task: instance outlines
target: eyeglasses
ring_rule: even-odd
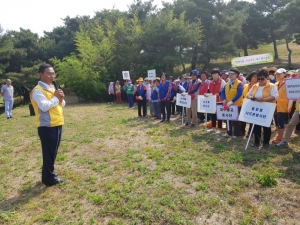
[[[44,73],[45,75],[51,77],[49,76],[56,77],[56,74],[54,73]]]
[[[263,77],[261,77],[256,79],[259,81],[264,81],[266,79]]]

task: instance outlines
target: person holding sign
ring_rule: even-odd
[[[247,98],[247,95],[254,84],[255,85],[257,82],[257,71],[252,71],[247,78],[247,79],[249,82],[249,83],[244,85],[243,96],[243,98]],[[242,133],[246,133],[246,122],[241,122],[241,131]],[[248,135],[247,133],[246,138],[248,138],[249,137],[252,126],[252,124],[249,124]]]
[[[208,73],[206,71],[202,71],[201,73],[200,71],[200,78],[201,84],[199,88],[198,95],[204,95],[204,93],[207,93],[209,88],[210,81],[208,79]],[[208,118],[205,118],[205,114],[200,112],[198,113],[199,119],[199,123],[204,123],[205,121],[208,122]]]
[[[253,85],[248,94],[247,93],[247,98],[253,100],[253,101],[264,102],[276,103],[276,101],[278,98],[278,91],[275,85],[267,80],[269,76],[268,71],[264,69],[262,69],[258,71],[257,76],[258,84]],[[263,132],[264,130],[263,137],[263,147],[267,148],[269,147],[269,143],[271,136],[271,127],[263,127]],[[255,126],[254,124],[254,130],[255,142],[250,146],[253,147],[257,147],[260,145],[261,131],[261,126],[256,124]]]
[[[297,100],[296,103],[296,109],[289,123],[286,128],[283,139],[277,144],[275,145],[278,147],[286,147],[288,146],[288,142],[292,139],[291,138],[293,131],[297,125],[300,121],[300,110],[299,112],[300,106],[300,100]],[[300,69],[298,69],[297,79],[298,78],[300,78]]]
[[[161,113],[163,117],[161,121],[159,122],[170,122],[170,110],[171,112],[170,103],[171,94],[172,84],[168,81],[166,79],[166,73],[162,73],[161,78],[161,82],[158,87],[159,91],[159,98],[161,109]],[[166,114],[167,111],[167,116]]]
[[[277,81],[275,85],[276,85],[278,92],[279,95],[276,104],[276,109],[274,117],[277,130],[277,134],[276,138],[271,142],[277,144],[282,140],[284,133],[284,126],[285,120],[288,116],[289,112],[292,109],[288,107],[289,103],[289,100],[287,99],[285,82],[286,70],[282,68],[281,68],[276,71],[276,79]]]
[[[215,69],[211,71],[211,72],[213,80],[210,82],[209,87],[209,92],[211,93],[204,93],[204,96],[207,97],[211,95],[216,95],[216,100],[217,104],[220,103],[222,103],[222,100],[220,94],[221,90],[225,87],[226,83],[223,79],[220,78],[220,71],[219,69]],[[210,115],[212,122],[212,128],[206,131],[209,132],[207,133],[214,132],[216,125],[216,123],[217,119],[216,114],[210,114]],[[222,120],[218,120],[218,128],[217,128],[215,133],[218,134],[222,133],[221,132],[222,126]]]
[[[240,109],[242,105],[243,84],[238,79],[238,77],[240,73],[237,68],[233,68],[228,71],[230,80],[221,91],[221,95],[223,102],[224,109],[229,107],[232,105],[237,105],[240,112]],[[229,126],[227,129],[227,133],[222,136],[224,137],[228,137],[232,136],[232,138],[237,138],[235,137],[240,136],[240,129],[241,131],[240,121],[229,121]],[[233,132],[232,130],[233,127]]]
[[[129,108],[132,108],[134,104],[133,98],[134,90],[134,86],[131,81],[132,80],[128,80],[127,83],[127,90],[126,92],[128,100]]]
[[[142,77],[139,77],[138,81],[137,79],[138,85],[136,88],[135,97],[138,104],[138,115],[141,119],[142,117],[141,112],[141,108],[143,108],[143,117],[145,117],[147,113],[147,108],[146,95],[147,89],[143,84],[144,81]]]
[[[197,103],[198,91],[200,86],[200,82],[198,81],[197,77],[199,73],[197,70],[192,70],[192,79],[188,84],[188,92],[182,93],[183,96],[187,94],[191,96],[191,107],[186,109],[187,119],[187,123],[184,125],[187,126],[191,123],[191,127],[195,127],[195,126],[197,119]]]

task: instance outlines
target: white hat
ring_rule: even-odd
[[[284,68],[280,68],[275,72],[278,73],[286,73],[286,70]]]

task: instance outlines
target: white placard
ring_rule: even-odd
[[[235,58],[234,57],[231,61],[232,67],[236,67],[243,66],[259,64],[267,63],[275,61],[274,60],[274,58],[273,53],[264,53],[266,54],[262,54],[254,55],[241,57]]]
[[[198,95],[198,103],[197,107],[198,112],[206,113],[210,113],[215,114],[216,112],[216,95],[213,95],[206,97],[203,95]]]
[[[129,71],[122,71],[123,79],[124,80],[130,80],[130,75]]]
[[[220,120],[230,120],[237,121],[239,118],[238,106],[236,105],[231,105],[228,110],[224,110],[223,107],[223,105],[217,105],[216,108],[217,119]]]
[[[276,106],[276,104],[267,102],[259,102],[253,101],[249,99],[244,99],[243,102],[242,108],[239,116],[239,120],[242,121],[249,123],[255,124],[266,127],[270,127],[272,119],[273,119],[274,113]]]
[[[181,106],[186,108],[190,108],[191,104],[191,97],[190,95],[182,96],[181,94],[177,94],[176,99],[176,105]]]
[[[286,89],[286,93],[287,99],[292,100],[299,100],[300,98],[300,78],[295,78],[291,79],[286,79],[285,81]]]
[[[148,70],[148,79],[151,80],[155,80],[156,76],[156,70],[154,69],[152,70]]]

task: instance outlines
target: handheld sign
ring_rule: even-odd
[[[292,79],[286,79],[285,81],[286,89],[286,93],[287,99],[292,100],[299,100],[300,98],[300,78],[296,78]]]
[[[216,112],[216,97],[217,96],[213,95],[206,97],[203,95],[199,95],[198,98],[198,112],[207,113],[215,114]]]
[[[241,111],[239,116],[239,120],[242,121],[249,123],[255,124],[266,127],[270,127],[273,117],[276,106],[276,104],[267,102],[259,102],[253,101],[249,99],[244,99]]]
[[[124,80],[130,80],[130,75],[129,71],[122,71],[123,79]]]
[[[176,99],[176,105],[181,106],[186,108],[190,108],[191,104],[191,97],[190,95],[182,96],[181,94],[177,94]]]
[[[155,80],[156,76],[156,70],[154,69],[152,70],[148,70],[148,79],[151,80]]]
[[[238,107],[237,105],[231,105],[228,110],[224,110],[222,105],[217,105],[216,108],[217,119],[220,120],[224,120],[237,121],[239,116]]]

